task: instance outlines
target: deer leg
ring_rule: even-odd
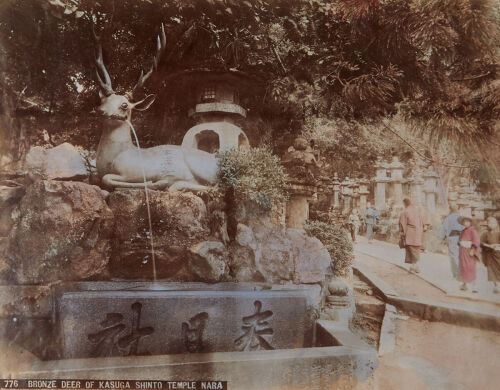
[[[131,188],[144,188],[144,183],[136,182],[127,182],[125,177],[120,175],[112,174],[107,174],[103,176],[102,181],[103,184],[110,187]],[[148,187],[152,185],[151,181],[146,182]]]
[[[177,181],[169,187],[169,190],[173,191],[177,190],[178,191],[205,191],[209,190],[209,187],[204,185],[199,184],[186,181]]]
[[[155,190],[161,190],[166,188],[170,186],[172,182],[172,180],[168,179],[162,179],[155,182],[154,182],[150,185],[147,187]]]

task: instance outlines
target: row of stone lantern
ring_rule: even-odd
[[[341,183],[338,179],[337,173],[334,177],[334,199],[336,199],[335,208],[341,209],[344,214],[349,212],[353,208],[357,208],[362,210],[366,209],[369,193],[368,187],[370,183],[368,179],[363,178],[359,179],[351,179],[347,176]]]
[[[450,202],[456,203],[460,211],[471,215],[478,220],[485,220],[485,213],[492,213],[495,209],[492,200],[485,200],[476,190],[475,186],[466,178],[461,178],[459,186],[453,186],[448,193],[448,197]]]
[[[438,174],[431,168],[424,170],[418,168],[413,172],[413,176],[405,179],[403,175],[405,167],[395,155],[391,163],[384,162],[380,160],[376,163],[375,190],[375,208],[379,210],[386,210],[387,199],[391,199],[395,205],[401,205],[405,195],[411,197],[416,204],[425,205],[429,212],[434,212],[436,209],[436,205],[438,189]]]
[[[333,178],[319,176],[318,166],[312,150],[302,137],[297,137],[282,160],[289,176],[289,189],[290,197],[286,206],[286,227],[291,228],[302,228],[309,217],[309,209],[310,203],[320,200],[325,204],[328,209],[333,208],[344,214],[348,213],[353,208],[366,209],[368,198],[370,194],[369,187],[370,181],[366,179],[351,179],[347,177],[341,182],[336,172]]]
[[[341,214],[348,214],[352,208],[357,208],[361,211],[366,209],[371,193],[370,189],[371,181],[365,178],[351,179],[347,177],[341,181],[336,172],[333,178],[311,175],[312,168],[317,168],[316,162],[312,154],[312,150],[302,141],[303,145],[296,142],[295,148],[290,148],[292,158],[285,161],[285,165],[291,166],[290,173],[299,168],[290,178],[289,186],[291,194],[286,213],[287,227],[300,228],[309,217],[309,204],[319,199],[329,209],[334,209]],[[416,166],[410,177],[404,178],[405,165],[399,161],[397,157],[393,157],[390,163],[379,160],[376,165],[376,175],[373,180],[375,209],[385,212],[391,203],[394,208],[402,207],[403,197],[409,197],[416,204],[424,207],[428,213],[435,214],[437,210],[438,186],[439,175],[430,167]],[[493,201],[484,201],[467,179],[463,178],[459,186],[453,187],[449,192],[449,201],[456,203],[462,212],[469,212],[477,219],[484,220],[485,212],[494,212]]]
[[[355,179],[351,179],[347,177],[341,182],[336,172],[333,178],[321,177],[318,183],[318,192],[319,198],[322,198],[329,207],[337,210],[344,214],[348,212],[353,208],[366,209],[366,207],[370,193],[369,188],[370,182],[367,178]]]
[[[375,207],[380,210],[386,209],[386,201],[389,197],[395,205],[401,205],[404,196],[410,197],[416,204],[424,206],[427,211],[433,215],[436,211],[438,193],[438,182],[439,176],[432,167],[416,166],[410,177],[403,178],[404,166],[396,157],[394,157],[391,163],[378,161],[376,167],[376,176],[374,180],[376,185],[375,196]],[[487,201],[477,192],[475,186],[466,178],[462,178],[459,186],[452,187],[448,194],[448,199],[450,203],[456,203],[461,212],[469,213],[475,218],[479,220],[484,220],[486,213],[490,213],[494,211],[494,206],[491,200]]]

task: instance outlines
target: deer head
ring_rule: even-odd
[[[122,94],[118,94],[114,92],[109,74],[104,64],[102,53],[102,46],[100,40],[100,36],[95,31],[94,23],[92,25],[92,33],[96,46],[96,59],[95,59],[97,79],[100,87],[99,94],[101,101],[98,112],[108,119],[122,121],[129,120],[130,122],[132,110],[136,110],[143,111],[149,108],[155,99],[155,95],[149,95],[140,101],[134,102],[134,95],[144,84],[158,66],[160,59],[164,52],[166,47],[166,37],[163,23],[161,26],[161,32],[157,37],[157,45],[156,52],[153,58],[153,64],[145,75],[142,69],[138,81],[131,91]]]

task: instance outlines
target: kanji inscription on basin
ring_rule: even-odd
[[[249,351],[303,347],[307,323],[307,298],[302,291],[84,291],[62,293],[58,303],[58,319],[62,342],[62,356],[68,358],[144,355],[230,351]]]

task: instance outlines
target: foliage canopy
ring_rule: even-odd
[[[500,5],[494,0],[169,0],[10,0],[0,4],[0,31],[2,88],[12,95],[19,111],[42,114],[48,117],[47,129],[56,136],[69,131],[77,142],[95,144],[98,134],[97,127],[88,124],[88,113],[97,104],[90,24],[92,20],[104,28],[103,39],[105,61],[118,90],[125,91],[135,83],[140,69],[150,65],[158,26],[164,22],[168,37],[168,54],[144,92],[158,92],[159,96],[150,113],[137,118],[152,141],[178,140],[179,134],[187,128],[186,86],[176,83],[176,72],[187,69],[237,69],[259,77],[262,91],[244,96],[245,107],[265,121],[257,125],[259,134],[270,132],[274,141],[279,143],[285,134],[296,132],[312,117],[345,122],[343,133],[356,125],[374,124],[395,114],[414,124],[411,128],[440,140],[445,139],[467,146],[473,144],[481,147],[498,138],[500,111],[499,47]],[[0,145],[5,150],[13,145]]]

